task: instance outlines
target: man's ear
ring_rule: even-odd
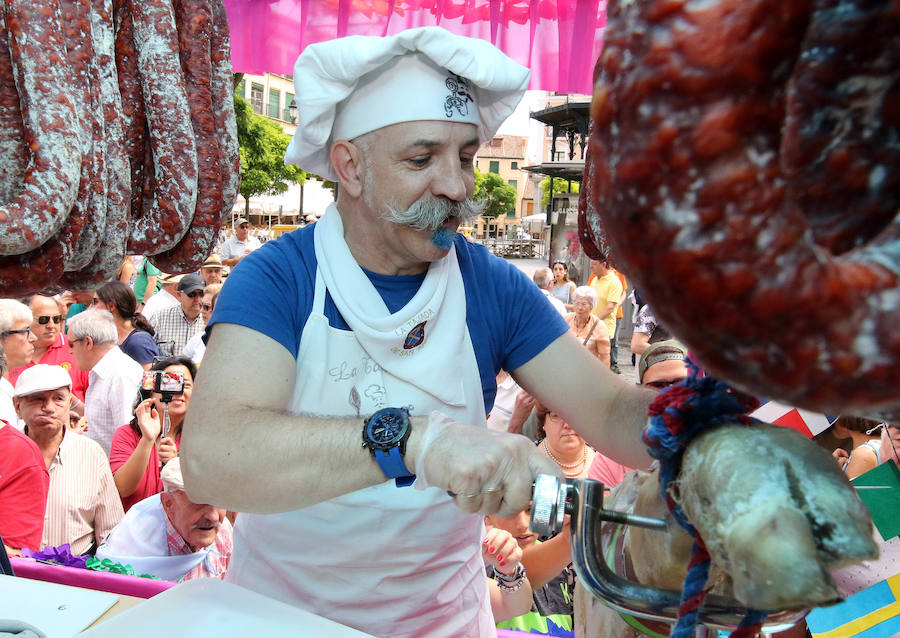
[[[330,158],[332,166],[337,174],[339,184],[342,191],[352,198],[357,198],[361,196],[364,184],[364,176],[366,168],[363,156],[359,148],[348,140],[338,140],[331,145]]]
[[[14,408],[18,416],[21,418],[21,415],[19,411],[20,399],[20,397],[14,396],[12,398]],[[8,425],[12,425],[14,424],[10,424]]]
[[[174,504],[174,498],[172,494],[164,491],[160,493],[160,501],[162,505],[164,512],[168,515],[170,515]]]

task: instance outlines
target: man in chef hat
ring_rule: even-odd
[[[228,580],[378,636],[494,636],[479,547],[483,521],[475,512],[511,515],[528,505],[534,476],[559,470],[524,437],[486,431],[485,418],[495,397],[497,370],[510,370],[518,383],[578,427],[591,443],[626,465],[649,465],[638,435],[650,396],[619,381],[567,333],[567,325],[523,273],[455,233],[463,220],[480,212],[473,200],[475,153],[517,106],[530,74],[490,44],[431,27],[414,29],[386,38],[353,36],[310,46],[299,56],[294,73],[300,121],[285,160],[339,183],[339,198],[316,224],[285,235],[248,256],[231,275],[209,323],[209,344],[185,429],[185,484],[192,499],[240,510]],[[575,384],[565,396],[548,392],[547,373],[565,374]]]

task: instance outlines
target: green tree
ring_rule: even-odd
[[[241,176],[240,193],[245,199],[245,213],[249,215],[249,201],[251,197],[263,194],[277,195],[286,191],[291,183],[303,184],[306,179],[307,174],[295,165],[284,165],[284,155],[291,138],[276,123],[254,113],[249,102],[240,96],[234,95],[234,101],[242,171]]]
[[[567,180],[557,178],[553,180],[553,193],[556,194],[570,192],[569,187],[571,183],[571,193],[578,193],[580,185],[578,182],[570,182]],[[540,182],[541,196],[541,209],[546,211],[550,197],[550,177],[546,177]]]
[[[516,189],[505,182],[499,175],[492,173],[482,173],[475,169],[475,181],[474,200],[487,202],[481,215],[485,220],[493,219],[515,209],[517,194]]]

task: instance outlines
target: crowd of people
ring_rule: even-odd
[[[190,501],[185,492],[178,458],[182,428],[205,347],[202,336],[229,267],[216,252],[195,273],[162,273],[144,257],[127,258],[117,278],[89,290],[70,291],[53,296],[35,295],[22,300],[0,299],[0,420],[0,466],[0,536],[10,556],[65,546],[72,555],[94,555],[130,565],[139,572],[177,581],[204,576],[224,577],[231,552],[231,524],[219,508]],[[223,241],[232,266],[261,245],[249,240],[248,221],[238,218],[236,232]],[[154,392],[153,380],[157,374],[172,374],[181,381],[178,393]]]

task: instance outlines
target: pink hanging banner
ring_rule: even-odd
[[[532,70],[530,89],[592,94],[592,71],[602,47],[602,34],[606,21],[606,0],[225,0],[231,31],[234,72],[292,74],[295,60],[305,46],[345,35],[392,35],[408,28],[424,26],[440,26],[456,34],[489,40],[515,60]]]

